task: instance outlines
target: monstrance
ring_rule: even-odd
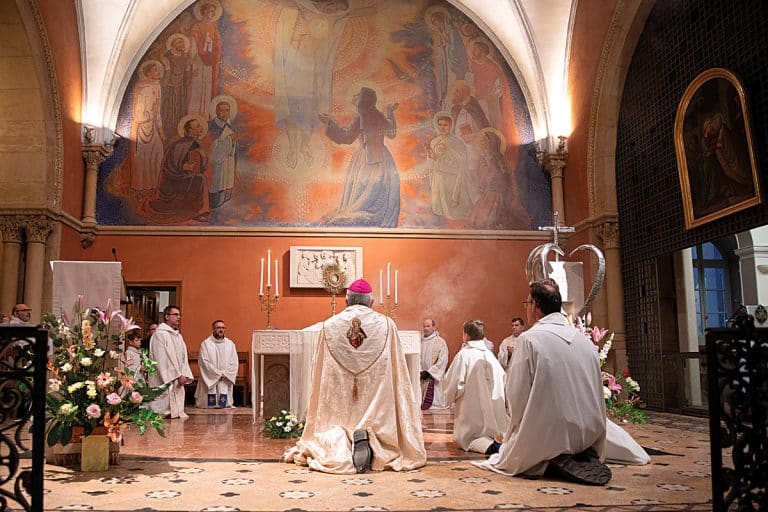
[[[331,302],[332,308],[332,315],[335,315],[336,311],[336,295],[338,294],[344,289],[346,281],[346,276],[345,272],[341,270],[338,264],[332,263],[333,264],[328,264],[323,267],[323,273],[322,282],[325,290],[332,294],[332,298]]]

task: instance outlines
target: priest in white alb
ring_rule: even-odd
[[[401,346],[396,325],[392,319],[371,309],[373,301],[370,284],[361,279],[350,284],[346,294],[347,308],[323,322],[313,363],[311,392],[304,431],[298,442],[284,453],[284,461],[308,466],[312,469],[328,473],[349,474],[386,470],[406,471],[425,466],[426,458],[419,408],[415,400],[403,350]]]
[[[212,333],[201,343],[198,360],[200,374],[195,393],[195,403],[197,408],[218,408],[235,407],[233,403],[233,387],[238,374],[239,361],[235,343],[225,335],[226,327],[224,320],[217,320],[212,323]]]
[[[524,302],[531,327],[518,338],[506,379],[506,393],[511,420],[509,428],[498,453],[483,462],[472,463],[482,468],[509,475],[523,474],[541,476],[549,466],[558,475],[584,484],[605,485],[611,478],[611,471],[603,462],[606,445],[606,413],[600,365],[593,343],[574,327],[561,312],[562,300],[557,284],[550,279],[531,283],[529,298]]]
[[[463,346],[456,355],[443,381],[443,387],[448,404],[456,403],[453,431],[453,439],[463,450],[481,453],[489,455],[497,452],[500,445],[499,441],[507,430],[509,423],[509,417],[506,410],[504,383],[504,372],[494,353],[486,347],[484,323],[480,320],[466,321],[463,327]]]
[[[424,318],[421,342],[420,377],[422,396],[421,410],[434,409],[443,409],[447,407],[441,384],[447,368],[449,353],[447,343],[439,334],[436,329],[436,322],[430,318]]]
[[[150,407],[157,413],[167,417],[184,419],[189,417],[184,411],[185,399],[185,385],[194,379],[188,361],[188,355],[185,342],[179,330],[181,318],[180,310],[175,306],[169,305],[163,311],[164,319],[150,339],[150,350],[151,358],[157,362],[157,372],[149,376],[149,385],[155,387],[165,384],[169,384],[167,391],[151,402]]]

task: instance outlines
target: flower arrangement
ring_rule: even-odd
[[[109,300],[105,311],[84,308],[83,297],[79,295],[75,308],[76,319],[71,323],[65,314],[57,317],[52,314],[43,315],[43,326],[48,331],[52,346],[47,367],[49,372],[48,391],[46,399],[46,435],[48,445],[67,444],[72,441],[74,427],[82,427],[84,435],[89,435],[97,427],[104,427],[113,443],[121,440],[123,430],[129,424],[135,424],[143,436],[147,428],[152,427],[163,437],[165,432],[164,419],[148,407],[149,402],[164,392],[167,386],[150,387],[142,376],[122,364],[122,347],[126,331],[136,327],[131,320],[125,318],[119,310],[113,310]],[[156,364],[143,352],[141,368],[149,374],[156,373]]]
[[[635,424],[646,423],[646,415],[639,395],[640,386],[631,376],[629,370],[625,369],[619,374],[615,375],[604,370],[605,364],[613,342],[614,333],[591,325],[591,314],[587,314],[585,319],[578,318],[575,326],[593,342],[599,358],[602,374],[607,414],[614,419],[621,422],[629,421]]]
[[[293,438],[301,436],[304,428],[304,423],[298,420],[297,416],[286,410],[282,410],[265,421],[263,432],[267,437],[274,438]]]

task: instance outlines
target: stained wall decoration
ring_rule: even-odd
[[[118,117],[117,131],[122,137],[109,161],[102,165],[97,200],[97,222],[107,225],[137,225],[362,228],[530,230],[547,221],[551,214],[550,185],[533,157],[532,121],[521,88],[501,54],[474,22],[447,2],[420,0],[199,0],[176,17],[148,47],[129,82]]]

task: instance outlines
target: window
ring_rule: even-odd
[[[708,242],[692,247],[692,258],[698,340],[700,345],[704,345],[704,330],[713,327],[725,327],[728,316],[728,307],[730,303],[728,285],[728,265],[721,252],[715,244]]]

